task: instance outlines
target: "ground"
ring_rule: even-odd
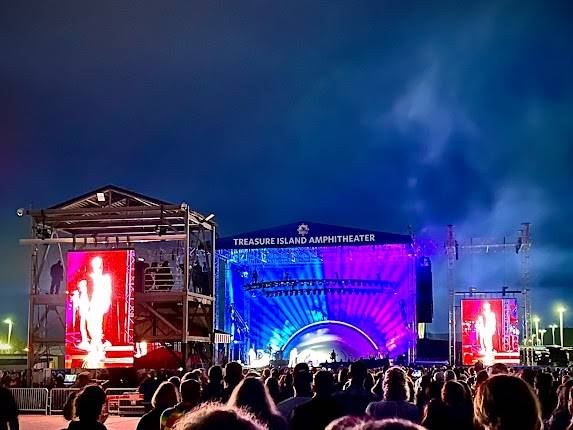
[[[67,428],[68,422],[60,415],[51,416],[39,415],[20,415],[20,430],[59,430]],[[126,417],[110,416],[105,424],[108,430],[134,430],[136,427],[140,417]]]

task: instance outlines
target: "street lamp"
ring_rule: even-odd
[[[535,330],[536,338],[539,339],[539,325],[540,319],[538,316],[534,316],[533,319],[532,319],[535,325]]]
[[[3,321],[3,322],[7,324],[8,324],[8,334],[7,345],[10,346],[11,337],[13,322],[10,318],[8,318]]]
[[[556,324],[552,324],[548,326],[552,331],[552,345],[556,345],[555,338],[555,329],[559,326]]]
[[[563,330],[563,317],[564,313],[566,310],[563,306],[559,306],[556,311],[560,314],[559,315],[560,335],[561,347],[564,347]]]
[[[541,329],[539,330],[541,337],[540,336],[541,344],[542,345],[544,345],[544,336],[547,331],[546,329]]]

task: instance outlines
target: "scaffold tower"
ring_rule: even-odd
[[[532,332],[531,327],[531,314],[530,285],[529,252],[532,246],[531,235],[531,227],[530,223],[523,222],[514,239],[503,238],[499,239],[471,238],[467,241],[459,242],[456,236],[454,225],[448,225],[445,246],[447,261],[448,320],[449,332],[449,363],[458,364],[457,337],[458,331],[456,313],[457,304],[456,297],[471,296],[491,297],[495,296],[504,297],[508,294],[521,297],[522,333],[522,340],[531,339]],[[505,253],[517,254],[519,258],[520,269],[519,278],[519,284],[510,290],[505,286],[500,285],[499,291],[492,290],[488,291],[461,291],[456,270],[457,263],[463,256],[479,254],[491,254],[494,258]],[[533,363],[533,350],[526,345],[524,359],[527,365]]]
[[[59,259],[65,268],[67,251],[133,249],[138,261],[165,262],[171,272],[168,286],[148,285],[147,272],[142,276],[134,291],[134,342],[159,343],[180,353],[182,367],[188,366],[192,359],[206,365],[210,363],[213,351],[215,297],[214,293],[216,225],[213,220],[214,215],[205,216],[191,209],[187,203],[175,204],[153,198],[118,187],[109,185],[46,209],[22,211],[30,217],[30,236],[19,241],[30,248],[30,273],[28,331],[28,363],[29,375],[35,366],[62,367],[64,353],[66,313],[66,286],[56,294],[49,294],[50,265]],[[200,260],[201,276],[195,276],[194,270]]]

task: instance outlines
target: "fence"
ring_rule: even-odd
[[[41,412],[45,414],[62,413],[66,401],[71,393],[80,391],[78,388],[54,388],[50,391],[45,388],[13,388],[11,391],[15,399],[17,405],[20,412]],[[124,394],[137,394],[138,388],[109,388],[105,390],[107,396],[110,396],[108,405],[110,414],[119,414],[119,405],[118,398]]]
[[[47,415],[48,411],[48,405],[49,393],[47,388],[13,388],[11,391],[15,399],[17,405],[20,412],[41,412]]]
[[[50,414],[59,413],[63,413],[63,408],[67,399],[72,392],[77,392],[80,390],[77,388],[52,388],[50,395]]]

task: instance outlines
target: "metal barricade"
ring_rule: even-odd
[[[53,388],[50,393],[50,414],[59,413],[63,413],[63,408],[69,395],[74,392],[78,392],[80,390],[77,388]]]
[[[15,399],[17,405],[20,412],[41,412],[47,415],[48,413],[48,389],[44,388],[12,388],[11,391]]]
[[[115,415],[119,415],[119,400],[121,395],[126,394],[138,393],[138,388],[109,388],[105,390],[105,392],[107,397],[108,411],[111,414]]]

